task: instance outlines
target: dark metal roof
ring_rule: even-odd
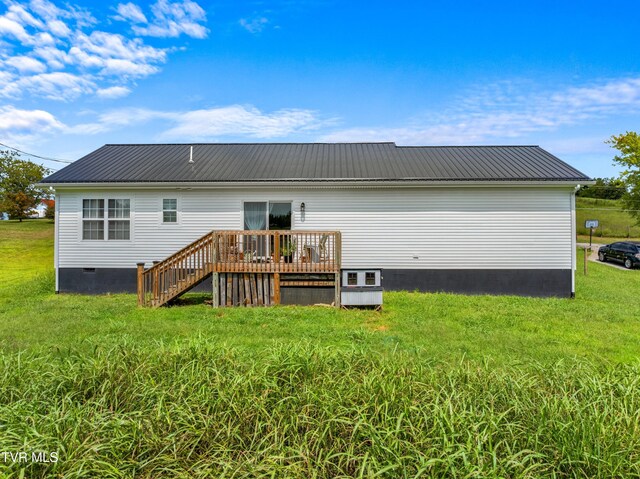
[[[588,177],[538,146],[494,146],[400,147],[392,143],[264,143],[260,144],[140,144],[106,145],[46,178],[42,183],[204,182],[316,181],[588,181]],[[189,163],[190,147],[193,147],[193,163]]]

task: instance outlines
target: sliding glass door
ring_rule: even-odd
[[[291,202],[244,202],[244,230],[291,230],[292,224],[292,207]],[[248,235],[244,238],[245,244],[245,253],[249,254],[258,261],[266,261],[273,253],[272,249],[273,245],[269,245],[268,236]]]

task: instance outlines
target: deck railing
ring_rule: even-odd
[[[288,230],[253,231],[228,231],[214,232],[214,272],[299,273],[311,272],[318,273],[339,273],[341,250],[340,232]]]

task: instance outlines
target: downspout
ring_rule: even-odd
[[[575,197],[578,186],[571,193],[570,198],[571,220],[571,289],[571,298],[575,298],[576,287],[575,286],[575,278],[577,266],[576,237],[576,206]]]
[[[55,293],[58,294],[60,290],[59,283],[59,232],[60,210],[60,194],[56,193],[54,197],[55,204],[54,227],[54,257],[55,279]]]

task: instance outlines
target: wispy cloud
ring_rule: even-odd
[[[570,86],[557,90],[542,90],[529,83],[507,81],[477,88],[456,99],[452,106],[441,113],[431,112],[420,117],[408,120],[405,124],[398,126],[355,127],[332,132],[321,136],[322,141],[396,141],[403,144],[466,144],[513,139],[538,131],[552,131],[564,126],[575,125],[640,107],[640,78],[623,78],[580,86]]]
[[[149,23],[141,8],[137,5],[130,2],[125,4],[118,4],[116,8],[117,15],[112,18],[121,21],[128,21],[134,23]]]
[[[206,13],[202,7],[195,2],[190,0],[175,1],[165,0],[158,0],[151,7],[151,20],[149,20],[140,7],[134,3],[118,4],[116,10],[118,14],[112,18],[117,20],[130,22],[134,33],[141,36],[160,37],[178,37],[182,34],[199,39],[206,38],[209,30],[202,24],[206,22]]]
[[[114,110],[99,115],[96,121],[70,127],[67,132],[79,134],[95,134],[119,129],[132,124],[138,125],[158,121],[159,132],[157,136],[159,140],[198,141],[214,141],[222,137],[261,139],[283,138],[296,133],[318,130],[333,123],[332,119],[323,119],[314,111],[299,109],[283,109],[272,112],[263,112],[253,106],[239,105],[228,106],[188,111],[164,111],[140,108],[130,108]]]
[[[84,94],[95,92],[96,86],[94,82],[81,76],[63,72],[53,72],[29,76],[20,77],[7,82],[0,86],[0,96],[14,98],[24,93],[28,93],[54,100],[67,101],[73,100]]]
[[[262,32],[269,23],[269,19],[262,15],[254,15],[253,17],[240,19],[239,22],[240,26],[252,34],[256,34]]]
[[[175,119],[176,125],[162,133],[162,137],[169,138],[209,139],[224,136],[236,136],[262,139],[281,138],[298,132],[318,129],[323,126],[326,122],[319,119],[316,113],[310,110],[294,109],[284,109],[269,113],[262,112],[256,108],[238,105],[234,105],[226,107],[198,110],[181,113]]]
[[[97,96],[101,98],[109,99],[116,98],[120,98],[128,95],[131,91],[129,88],[120,86],[112,86],[114,87],[103,88],[96,91]]]

